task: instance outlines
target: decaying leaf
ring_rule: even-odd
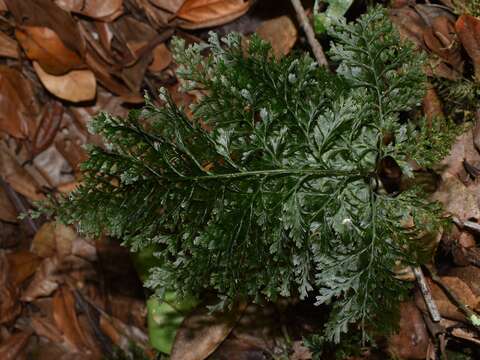
[[[443,317],[454,320],[465,321],[465,316],[457,306],[450,299],[438,285],[432,281],[428,279],[429,286],[434,300],[438,307],[439,312]],[[480,299],[475,295],[467,284],[457,277],[449,276],[441,277],[442,282],[457,296],[462,303],[473,309],[477,308]],[[415,303],[425,314],[427,311],[424,299],[418,292],[415,298]]]
[[[61,274],[59,274],[58,270],[59,266],[59,262],[57,258],[53,257],[45,258],[35,273],[34,277],[29,285],[25,291],[23,291],[21,298],[22,301],[30,302],[34,300],[39,297],[47,296],[51,295],[58,287],[59,285],[58,283],[61,278]]]
[[[30,82],[17,70],[0,64],[0,131],[6,132],[11,135],[18,138],[24,138],[28,136],[30,129],[34,127],[35,118],[39,112],[39,108]]]
[[[76,13],[102,21],[113,21],[123,13],[123,0],[55,0],[56,4],[63,9],[71,12]]]
[[[65,46],[60,38],[54,31],[47,27],[25,26],[16,28],[15,34],[17,39],[24,50],[28,58],[39,63],[43,70],[52,75],[63,75],[71,70],[83,67],[83,61],[76,52],[71,50]]]
[[[171,360],[202,360],[207,358],[223,341],[231,331],[245,309],[247,304],[239,305],[229,313],[223,314],[218,313],[210,314],[206,308],[200,308],[190,314],[183,322],[180,328],[177,332],[171,354]]]
[[[88,347],[88,343],[82,330],[79,323],[75,307],[75,298],[71,291],[65,287],[61,287],[55,294],[53,301],[53,315],[55,323],[60,331],[63,333],[68,343],[74,348],[78,350],[84,349],[85,351]]]
[[[24,331],[13,334],[9,337],[5,342],[0,345],[0,358],[3,360],[17,360],[22,358],[22,353],[24,352],[26,344],[30,337],[32,333],[29,331]]]
[[[160,72],[169,66],[172,60],[172,56],[171,53],[165,44],[162,43],[156,46],[153,51],[152,56],[153,54],[153,59],[152,63],[148,66],[148,70],[155,72]]]
[[[9,263],[9,268],[10,280],[13,286],[18,287],[26,280],[32,276],[35,272],[37,268],[40,263],[40,258],[31,252],[23,250],[24,251],[20,250],[15,252],[7,254],[7,259]]]
[[[401,304],[400,309],[400,318],[399,331],[393,335],[389,337],[388,344],[389,351],[394,358],[407,359],[425,359],[428,346],[430,341],[426,326],[421,313],[413,302],[406,302]]]
[[[12,222],[17,222],[18,220],[17,218],[18,214],[15,208],[11,202],[3,187],[3,186],[0,185],[0,219],[1,221]]]
[[[44,71],[38,63],[34,62],[34,68],[40,80],[47,90],[51,92],[54,95],[62,99],[73,102],[80,102],[94,99],[96,92],[96,82],[95,75],[89,70],[73,70],[64,75],[57,76],[51,75]]]
[[[44,199],[44,196],[40,189],[38,184],[32,176],[18,162],[15,156],[11,152],[9,148],[4,143],[0,143],[0,167],[2,170],[1,176],[14,190],[32,200],[40,200]]]
[[[480,20],[473,16],[465,14],[458,18],[455,27],[461,42],[463,46],[473,62],[475,73],[475,78],[480,81]]]
[[[283,16],[263,22],[257,29],[256,32],[259,37],[267,41],[271,44],[273,52],[277,58],[279,58],[289,53],[297,39],[297,30],[292,20],[287,16]]]
[[[4,324],[13,320],[20,314],[21,310],[21,306],[18,300],[18,288],[13,286],[8,276],[9,274],[9,265],[8,260],[3,251],[1,251],[0,254],[0,324]],[[0,347],[0,349],[0,355],[2,352]]]
[[[76,52],[82,57],[85,50],[85,42],[79,32],[76,22],[68,12],[60,8],[52,0],[5,0],[9,10],[13,15],[18,26],[28,26],[47,27],[56,33],[60,38],[65,46]]]
[[[19,56],[18,50],[18,46],[15,40],[14,40],[2,32],[0,32],[0,57],[7,57],[17,59]]]
[[[241,16],[247,12],[251,5],[251,1],[245,0],[186,0],[176,14],[178,18],[185,20],[187,21],[180,23],[180,27],[187,29],[196,29],[222,25],[235,19]]]

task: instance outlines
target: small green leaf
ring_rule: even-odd
[[[319,12],[319,0],[316,0],[314,8],[314,23],[315,31],[319,34],[325,33],[329,29],[331,28],[332,22],[333,20],[337,21],[343,18],[343,17],[352,4],[354,0],[326,0],[321,2],[329,4],[327,9],[324,13]]]

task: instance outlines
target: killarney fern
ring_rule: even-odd
[[[369,331],[391,321],[397,302],[409,287],[395,277],[395,269],[423,261],[418,239],[436,227],[437,206],[428,202],[422,190],[415,187],[387,192],[383,190],[379,168],[386,158],[395,164],[404,176],[411,176],[410,161],[429,167],[436,149],[415,141],[420,129],[401,116],[417,108],[424,93],[424,76],[421,70],[422,57],[402,43],[382,9],[376,7],[352,24],[338,23],[335,28],[330,56],[338,67],[335,75],[320,67],[307,55],[274,59],[267,44],[254,37],[246,48],[239,35],[231,34],[221,41],[213,34],[208,44],[196,44],[187,48],[182,40],[176,39],[173,46],[179,68],[177,73],[185,88],[195,90],[203,95],[187,110],[177,106],[164,89],[160,93],[165,105],[159,108],[147,97],[143,110],[133,110],[125,119],[102,113],[91,122],[91,130],[104,138],[106,147],[91,147],[89,159],[83,164],[84,180],[82,185],[59,204],[56,211],[63,222],[76,224],[81,231],[95,235],[103,233],[119,238],[135,252],[154,245],[157,262],[146,284],[162,296],[166,289],[186,296],[215,291],[226,304],[240,298],[274,300],[281,296],[315,296],[318,304],[332,304],[331,317],[325,328],[327,339],[337,341],[354,323]]]

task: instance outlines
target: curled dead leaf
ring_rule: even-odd
[[[37,61],[45,72],[54,75],[63,75],[71,70],[83,67],[83,62],[79,55],[65,46],[59,36],[52,30],[47,27],[25,26],[16,28],[15,35],[20,44],[24,50],[28,58],[33,61]]]
[[[91,100],[95,98],[96,90],[96,82],[95,75],[89,70],[73,70],[64,75],[58,76],[51,75],[45,72],[37,62],[33,62],[34,68],[40,80],[47,90],[59,98],[73,102],[79,102]]]
[[[14,206],[6,193],[4,188],[0,184],[0,220],[2,221],[15,223],[19,220],[17,218],[18,214]]]
[[[431,126],[433,120],[434,121],[440,119],[444,119],[445,116],[443,112],[443,106],[441,101],[434,87],[430,85],[427,88],[427,90],[423,100],[423,111],[428,122]]]
[[[10,280],[13,286],[18,287],[26,280],[34,274],[36,270],[40,263],[40,258],[32,252],[23,250],[19,250],[8,254],[7,257],[9,264]]]
[[[180,23],[179,26],[185,29],[196,29],[217,26],[230,22],[246,13],[251,5],[252,1],[248,0],[186,0],[176,14],[177,17],[185,21]]]

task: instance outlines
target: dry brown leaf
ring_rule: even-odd
[[[389,10],[389,16],[399,32],[400,36],[403,40],[407,39],[411,41],[419,48],[425,48],[425,45],[423,41],[423,34],[427,26],[423,18],[411,7],[407,6],[402,7]]]
[[[462,44],[468,54],[473,62],[475,73],[475,78],[480,81],[480,20],[473,16],[465,14],[460,16],[455,24],[455,28]]]
[[[3,221],[15,223],[18,222],[18,217],[17,219],[18,214],[15,208],[11,202],[3,187],[3,186],[0,185],[0,220]]]
[[[23,291],[21,298],[22,301],[31,302],[39,297],[48,296],[52,294],[59,286],[58,282],[60,281],[61,275],[58,270],[59,266],[59,260],[55,257],[50,257],[43,260],[36,272],[31,282],[25,291]]]
[[[2,32],[0,32],[0,57],[7,57],[11,58],[18,59],[19,55],[17,42]]]
[[[43,70],[52,75],[62,75],[74,69],[84,67],[83,62],[79,55],[65,46],[58,35],[52,30],[47,27],[41,27],[25,26],[16,28],[15,35],[20,44],[24,50],[28,58],[39,63]]]
[[[431,126],[433,120],[434,121],[444,119],[445,116],[443,112],[443,107],[442,103],[433,86],[429,85],[423,100],[423,111],[428,122]]]
[[[55,145],[51,145],[49,148],[37,155],[34,159],[33,163],[35,167],[44,177],[48,181],[50,186],[55,188],[62,184],[68,183],[74,180],[74,176],[72,174],[73,170],[67,161],[58,150]]]
[[[61,39],[64,45],[70,49],[76,51],[82,58],[85,50],[85,42],[79,32],[76,22],[68,12],[60,8],[52,0],[5,0],[8,8],[14,17],[18,26],[28,26],[47,27],[54,31]]]
[[[149,0],[152,4],[159,8],[163,9],[173,14],[177,12],[182,6],[185,2],[185,0]]]
[[[32,151],[31,149],[32,156],[35,156],[48,148],[53,142],[56,134],[60,126],[64,111],[64,107],[59,101],[51,100],[44,105],[39,123],[32,138]]]
[[[0,324],[6,323],[12,321],[20,314],[21,310],[21,306],[18,300],[18,288],[13,286],[12,285],[8,277],[9,273],[9,265],[8,260],[3,251],[1,251],[0,254]]]
[[[126,86],[115,78],[111,72],[112,67],[97,56],[94,51],[89,50],[86,54],[86,61],[91,70],[93,71],[100,84],[115,94],[121,97],[123,101],[131,103],[143,103],[144,99],[138,94],[134,93]]]
[[[63,9],[71,12],[76,13],[99,20],[106,21],[113,21],[123,13],[123,0],[55,0],[56,4]]]
[[[157,32],[148,24],[137,20],[131,16],[124,16],[113,23],[113,35],[121,44],[125,44],[126,49],[118,60],[125,66],[132,66],[137,60],[141,52],[142,48],[146,47],[157,35]]]
[[[51,75],[45,72],[37,62],[33,62],[34,69],[40,80],[47,90],[59,98],[73,102],[79,102],[91,100],[95,98],[96,90],[96,82],[95,75],[89,70],[73,70],[64,75],[58,76]]]
[[[459,77],[463,73],[464,63],[461,51],[455,30],[454,22],[450,20],[445,16],[438,16],[432,20],[432,25],[424,30],[423,37],[426,45],[430,51],[438,56],[451,67],[453,72],[457,73]]]
[[[42,225],[35,235],[32,244],[32,252],[41,257],[48,257],[56,255],[61,259],[71,254],[74,241],[77,237],[76,233],[72,228],[56,222],[47,222]]]
[[[0,142],[0,168],[2,171],[0,175],[15,191],[25,196],[31,200],[41,200],[46,197],[40,192],[39,186],[32,176],[17,162],[17,158],[11,153],[9,148],[2,142]]]
[[[7,254],[7,258],[9,263],[10,274],[10,280],[13,286],[18,287],[26,280],[34,274],[39,265],[41,261],[39,257],[33,253],[29,251],[23,250],[17,250],[17,251]]]
[[[39,112],[39,107],[30,82],[17,70],[0,64],[0,131],[4,131],[13,136],[19,138],[23,138],[27,137],[31,128],[35,128],[35,119]]]
[[[16,333],[11,336],[4,342],[0,346],[0,358],[3,360],[17,360],[22,358],[22,352],[24,351],[28,341],[32,333],[30,331],[26,332],[27,331],[21,331],[23,332]]]
[[[79,323],[75,308],[75,299],[73,293],[65,287],[61,287],[55,294],[53,300],[53,316],[55,323],[60,331],[64,334],[67,341],[72,348],[79,350],[85,349],[87,348],[86,344],[87,344],[85,337]]]
[[[187,22],[180,23],[180,27],[187,29],[196,29],[221,25],[230,22],[246,13],[251,5],[251,1],[243,0],[186,0],[177,13],[177,17],[186,21]]]
[[[476,296],[480,296],[480,281],[479,283],[480,275],[480,270],[477,266],[469,265],[471,266],[459,267],[454,267],[449,271],[448,275],[453,277],[457,277],[467,284]]]
[[[8,11],[8,9],[4,1],[5,0],[0,0],[0,11],[3,12]]]
[[[202,360],[207,358],[225,339],[231,331],[247,306],[243,304],[238,306],[229,313],[224,314],[216,313],[212,314],[205,308],[200,308],[194,311],[185,318],[177,332],[171,352],[171,360]]]
[[[154,49],[152,53],[153,59],[152,63],[148,66],[148,70],[152,72],[160,72],[168,67],[172,61],[172,54],[164,43],[157,45]]]
[[[46,338],[52,342],[56,343],[61,344],[64,340],[62,335],[55,325],[46,318],[39,316],[33,315],[31,318],[31,324],[34,331],[38,336],[41,336]]]
[[[257,28],[256,32],[259,37],[271,44],[274,55],[279,58],[289,53],[297,40],[297,30],[292,20],[287,16],[283,16],[265,21]]]
[[[449,319],[461,321],[465,321],[465,316],[438,285],[428,278],[427,279],[434,301],[437,305],[439,311],[442,316]],[[480,300],[472,291],[469,286],[458,277],[445,276],[440,279],[458,298],[463,303],[472,309],[476,309]],[[426,306],[422,296],[419,292],[417,292],[415,298],[416,305],[425,313],[427,312]]]
[[[400,316],[399,331],[388,338],[388,349],[390,353],[394,358],[405,359],[425,359],[429,342],[430,342],[427,329],[421,313],[412,301],[400,304]]]

